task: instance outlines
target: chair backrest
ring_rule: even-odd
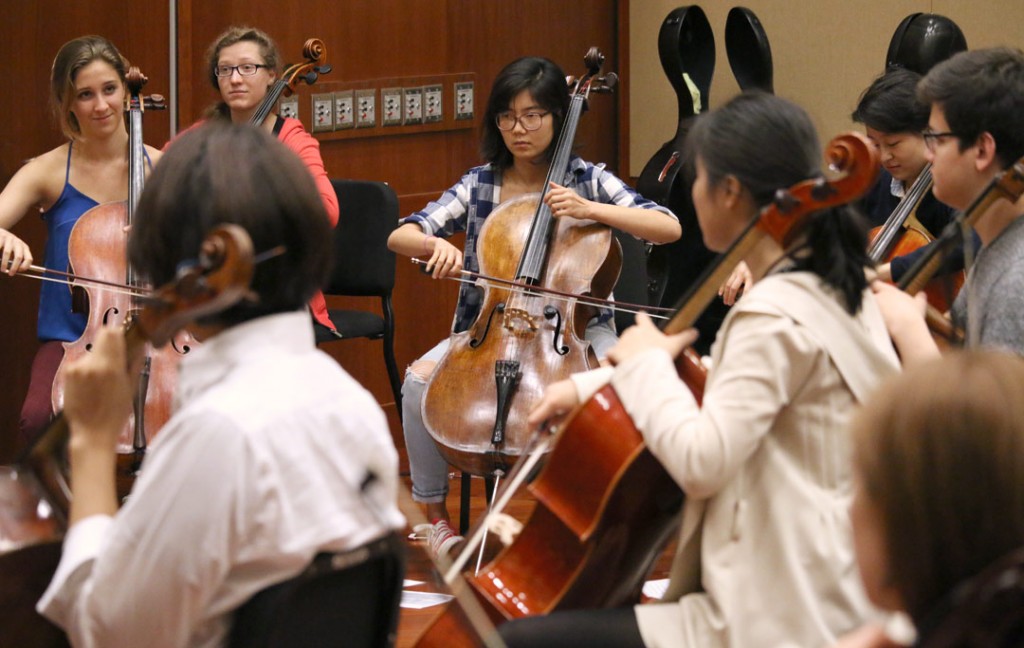
[[[614,289],[614,296],[616,301],[641,305],[649,305],[649,280],[647,272],[647,244],[639,239],[615,229],[614,234],[622,249],[622,265],[619,277]],[[635,322],[635,313],[616,310],[615,315],[616,330],[621,333]]]
[[[390,296],[395,280],[395,254],[387,248],[387,238],[397,225],[399,216],[398,198],[390,186],[382,182],[358,180],[332,179],[340,207],[340,218],[333,237],[333,267],[324,291],[328,295]]]
[[[296,577],[269,587],[258,593],[236,612],[229,641],[230,648],[282,648],[296,646],[344,646],[348,648],[373,648],[394,646],[405,566],[405,543],[396,532],[361,547],[342,553],[319,553],[309,567]]]

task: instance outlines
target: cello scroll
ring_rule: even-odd
[[[305,43],[303,49],[304,62],[290,65],[285,70],[281,76],[269,89],[257,109],[253,114],[249,123],[257,126],[262,124],[282,95],[290,96],[302,81],[311,86],[318,80],[320,74],[327,74],[332,70],[332,66],[323,62],[326,57],[326,48],[324,42],[317,38],[310,38]]]
[[[286,86],[283,90],[285,96],[289,96],[302,81],[311,86],[318,80],[319,75],[331,72],[332,66],[322,61],[326,58],[326,46],[320,38],[310,38],[304,43],[303,52],[304,62],[288,66],[282,75],[282,80]]]

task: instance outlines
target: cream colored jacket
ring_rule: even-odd
[[[852,493],[846,422],[855,404],[863,402],[882,378],[898,370],[899,364],[873,296],[865,291],[863,308],[851,317],[811,273],[795,272],[767,276],[737,303],[723,324],[712,351],[713,364],[702,409],[679,379],[667,353],[656,349],[634,357],[614,368],[573,376],[581,398],[610,380],[650,448],[687,494],[681,534],[667,599],[676,602],[637,606],[638,621],[645,644],[653,648],[691,646],[778,647],[812,648],[827,645],[874,613],[862,591],[854,560],[848,510]]]

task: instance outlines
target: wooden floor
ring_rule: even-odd
[[[408,588],[415,591],[436,592],[446,592],[447,590],[426,553],[424,542],[409,540],[409,547],[406,579],[424,581],[424,584]],[[430,624],[443,610],[443,605],[422,609],[401,608],[396,646],[402,648],[414,646],[418,638]],[[486,504],[483,479],[472,478],[472,494],[469,505],[471,521],[475,521],[485,512]],[[528,493],[520,493],[515,496],[507,510],[508,514],[520,521],[526,520],[535,503]],[[673,547],[669,545],[653,567],[650,578],[666,578],[670,564]],[[458,521],[460,509],[458,478],[452,475],[451,492],[448,499],[448,506],[453,520]]]

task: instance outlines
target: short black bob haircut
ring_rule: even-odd
[[[915,72],[902,68],[893,68],[873,81],[861,97],[856,109],[852,114],[852,120],[868,127],[888,134],[905,133],[920,134],[927,126],[931,107],[917,100],[916,88],[921,76]]]
[[[496,119],[498,114],[509,110],[510,103],[523,91],[529,91],[538,106],[551,113],[553,119],[554,135],[551,144],[546,152],[546,160],[551,160],[569,108],[569,94],[565,75],[561,68],[549,59],[538,57],[525,57],[511,62],[499,73],[493,84],[481,128],[481,156],[500,170],[510,167],[513,161],[512,154],[505,145],[501,131],[497,128]]]
[[[204,238],[215,226],[226,223],[238,224],[250,234],[256,254],[283,244],[284,253],[256,265],[251,288],[259,300],[244,301],[220,313],[204,319],[199,323],[229,326],[269,314],[293,311],[303,308],[315,291],[324,284],[331,260],[331,234],[329,222],[311,174],[296,155],[259,128],[212,121],[175,139],[152,173],[141,196],[128,244],[129,261],[140,275],[157,287],[173,280],[179,267],[197,259]]]

